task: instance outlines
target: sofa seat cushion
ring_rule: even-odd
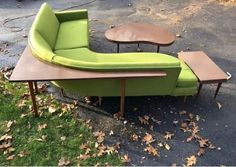
[[[83,47],[87,47],[89,46],[88,27],[88,20],[86,19],[80,19],[82,20],[77,20],[62,22],[60,25],[55,46],[55,50],[70,49]]]
[[[174,57],[167,55],[159,53],[146,53],[142,52],[138,53],[118,53],[120,54],[114,53],[97,53],[92,51],[87,48],[78,48],[74,49],[55,50],[56,57],[55,55],[53,59],[53,63],[59,64],[75,68],[95,70],[126,70],[153,69],[157,69],[176,68],[178,71],[180,68],[180,64],[178,59]]]
[[[181,62],[181,71],[178,78],[177,83],[177,87],[187,87],[196,86],[197,84],[197,78],[193,72],[191,70],[185,63]]]

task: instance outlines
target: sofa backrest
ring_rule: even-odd
[[[60,24],[56,16],[50,6],[46,3],[44,3],[41,7],[36,17],[32,27],[31,31],[37,31],[48,44],[51,48],[53,51],[55,44],[56,40],[58,31],[59,29],[59,24]]]

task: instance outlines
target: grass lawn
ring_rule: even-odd
[[[103,132],[97,132],[93,133],[88,121],[78,120],[76,116],[75,107],[73,104],[66,104],[55,100],[52,95],[45,93],[40,93],[37,97],[37,101],[39,105],[40,116],[39,118],[35,118],[32,112],[31,105],[31,100],[28,93],[27,84],[17,83],[10,83],[4,79],[2,72],[0,75],[0,152],[0,163],[2,166],[9,165],[26,165],[49,166],[80,165],[122,165],[121,159],[117,152],[117,148],[114,146],[105,146],[103,142],[105,135]]]

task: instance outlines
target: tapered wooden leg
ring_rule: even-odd
[[[199,88],[198,89],[197,96],[199,96],[202,86],[202,83],[199,83]]]
[[[222,84],[223,83],[218,83],[218,84],[214,97],[215,99],[217,95]]]
[[[125,108],[124,110],[125,106],[125,79],[121,79],[120,82],[120,112],[118,113],[120,117],[123,117],[124,115]]]
[[[34,90],[33,83],[31,80],[30,82],[28,82],[30,93],[32,101],[33,107],[34,112],[36,117],[40,116],[39,115],[38,113],[37,106],[35,96]]]
[[[36,81],[33,82],[34,84],[35,93],[38,94],[39,93],[37,83]]]

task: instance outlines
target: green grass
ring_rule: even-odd
[[[63,109],[62,104],[54,99],[50,94],[42,93],[37,96],[37,100],[41,114],[39,118],[34,117],[30,107],[31,103],[30,97],[28,95],[27,85],[19,83],[10,83],[4,80],[1,73],[0,86],[0,137],[5,134],[12,135],[12,141],[11,139],[12,146],[15,150],[10,153],[6,153],[6,149],[0,149],[0,163],[2,166],[9,165],[22,165],[53,166],[58,165],[58,162],[63,156],[70,161],[70,165],[94,165],[98,163],[101,165],[122,165],[119,155],[117,153],[105,154],[99,157],[95,156],[98,151],[95,145],[96,140],[93,135],[87,123],[78,120],[75,115],[75,111],[68,109]],[[92,157],[82,161],[77,159],[80,154],[84,154],[85,150],[80,149],[81,144],[88,142],[88,140],[91,151],[89,153]],[[49,105],[53,105],[58,109],[53,113],[48,112]],[[8,121],[15,121],[12,125],[9,132],[6,132]],[[47,124],[46,128],[39,130],[38,125]],[[37,140],[43,136],[47,136],[45,141],[39,141]],[[15,155],[12,160],[7,160],[8,156]],[[65,140],[60,138],[65,136]],[[23,151],[23,157],[20,157],[20,152],[22,156]],[[21,96],[25,93],[25,97]],[[0,140],[0,146],[2,143]]]

